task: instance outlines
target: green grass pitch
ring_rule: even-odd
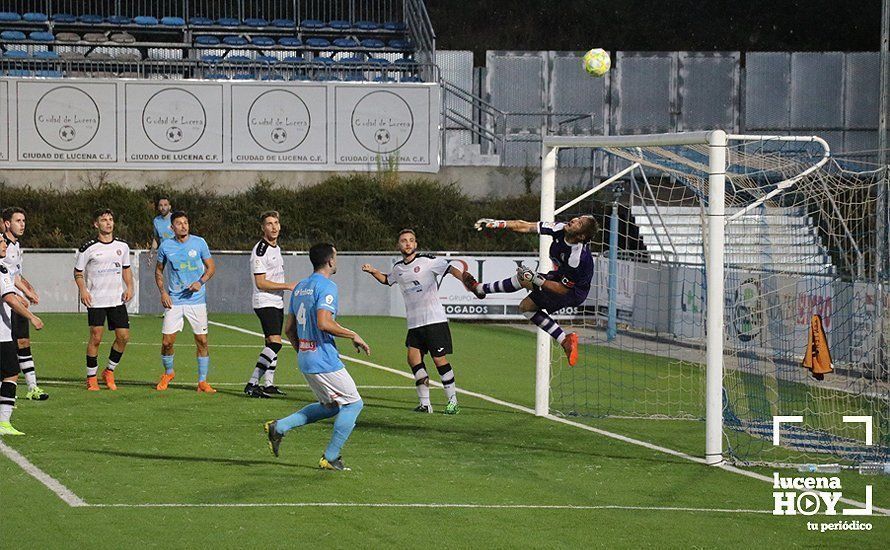
[[[775,517],[770,484],[603,436],[468,395],[461,395],[461,414],[443,416],[444,394],[433,388],[434,415],[416,415],[413,382],[395,373],[347,362],[366,404],[344,453],[351,472],[325,472],[315,468],[332,430],[330,420],[288,433],[277,460],[267,449],[262,422],[287,415],[313,399],[287,346],[281,354],[276,381],[289,393],[282,399],[251,400],[240,394],[254,363],[262,339],[227,328],[211,325],[211,380],[220,392],[212,396],[195,393],[194,343],[186,329],[176,347],[176,380],[167,393],[153,390],[159,374],[160,317],[139,315],[132,319],[132,339],[118,371],[119,391],[88,393],[82,385],[86,316],[48,313],[45,331],[32,334],[37,371],[51,399],[37,404],[20,399],[13,421],[27,436],[2,441],[89,504],[72,508],[8,458],[0,456],[1,548],[120,547],[198,548],[305,547],[360,548],[447,547],[463,548],[558,547],[832,547],[885,548],[890,536],[890,517]],[[452,323],[456,352],[452,357],[459,388],[530,408],[534,398],[534,334],[522,330],[484,325]],[[702,454],[703,426],[700,422],[590,419],[588,424],[698,456]],[[346,316],[341,323],[360,332],[373,348],[371,362],[405,372],[403,319]],[[889,507],[890,485],[886,479],[843,474],[844,495],[861,501],[865,483],[874,483],[874,505]],[[811,532],[806,521],[868,521],[871,532]],[[259,323],[251,315],[210,315],[213,321],[256,331]],[[109,334],[100,353],[100,367],[108,353]]]

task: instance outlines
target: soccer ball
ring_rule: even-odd
[[[583,67],[587,73],[597,77],[602,77],[608,72],[611,67],[611,61],[608,52],[600,48],[588,50],[583,57]]]

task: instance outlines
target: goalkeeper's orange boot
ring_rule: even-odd
[[[107,369],[103,369],[102,376],[103,380],[108,389],[113,391],[118,389],[115,382],[114,371]]]
[[[569,366],[575,366],[578,358],[578,335],[575,333],[569,333],[563,341],[561,345],[566,353],[568,360]]]
[[[197,388],[197,393],[216,393],[217,391],[209,385],[209,383],[205,381],[199,381]]]
[[[159,382],[156,386],[156,390],[161,391],[167,390],[169,383],[173,380],[175,376],[175,372],[171,372],[170,374],[163,374]]]
[[[98,384],[96,376],[91,376],[86,378],[87,391],[100,391],[100,388]]]

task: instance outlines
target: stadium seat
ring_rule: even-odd
[[[185,26],[185,21],[182,17],[174,16],[165,16],[160,20],[161,25],[171,27],[180,27]]]
[[[119,32],[111,35],[111,41],[120,44],[131,44],[136,42],[136,37],[131,34],[127,32]]]
[[[352,57],[347,57],[337,60],[338,63],[346,65],[360,65],[365,64],[365,58],[361,57],[354,56]]]
[[[282,61],[283,63],[292,64],[301,64],[306,63],[306,59],[301,56],[287,56]]]
[[[32,54],[35,59],[52,60],[58,60],[60,57],[58,53],[54,51],[37,51]]]
[[[217,26],[228,27],[236,27],[240,26],[240,20],[233,18],[221,18],[216,21]]]
[[[54,23],[67,24],[76,23],[77,19],[74,15],[67,13],[57,13],[53,14],[51,18]]]
[[[141,53],[137,50],[133,48],[128,49],[122,49],[120,52],[113,55],[113,58],[118,61],[124,61],[128,62],[135,61],[141,61],[142,57]]]
[[[256,80],[258,76],[252,73],[237,73],[232,76],[232,80]]]
[[[378,76],[373,79],[374,82],[397,82],[394,78],[386,76]]]
[[[7,76],[14,77],[29,77],[33,76],[32,71],[28,70],[18,69],[14,69],[7,72]]]
[[[240,36],[225,36],[222,41],[225,44],[231,46],[243,46],[248,44],[248,40]]]
[[[417,65],[417,61],[411,58],[400,58],[393,62],[396,65],[402,67],[413,67]]]
[[[112,59],[111,55],[103,51],[93,50],[92,52],[88,53],[86,57],[90,60],[105,61]]]
[[[53,33],[44,31],[37,31],[29,33],[29,39],[34,41],[47,42],[52,42],[55,38]]]
[[[29,57],[29,53],[24,50],[20,50],[15,49],[11,50],[7,50],[4,54],[4,57],[10,59],[25,59]]]
[[[244,21],[244,25],[250,27],[258,28],[265,27],[269,25],[269,23],[266,19],[262,18],[246,18]]]
[[[283,75],[277,74],[271,74],[267,75],[264,75],[262,78],[263,81],[284,81],[285,79]]]
[[[325,25],[322,21],[315,19],[304,19],[300,25],[302,28],[309,29],[320,29],[325,27]]]
[[[227,80],[230,78],[226,75],[221,73],[209,73],[211,74],[206,74],[204,75],[204,79],[211,80]]]
[[[407,25],[403,22],[398,22],[390,21],[384,23],[384,29],[390,31],[403,32],[407,30]]]
[[[101,16],[93,14],[85,14],[79,16],[78,19],[80,23],[93,25],[102,24],[105,20],[105,18]]]
[[[333,45],[339,48],[347,48],[351,49],[354,48],[359,47],[359,43],[356,39],[349,37],[345,38],[338,38],[333,41]]]
[[[321,74],[316,76],[315,80],[320,81],[342,81],[342,79],[338,76],[334,74]]]
[[[410,75],[408,76],[404,76],[401,78],[401,82],[423,82],[423,80],[418,76],[414,75]]]
[[[369,39],[365,39],[361,41],[361,46],[365,48],[372,49],[381,49],[385,47],[385,43],[382,40],[370,38]]]
[[[212,46],[220,44],[220,41],[218,37],[210,35],[200,35],[195,37],[194,42],[198,45],[208,46]]]
[[[8,23],[17,22],[21,21],[21,17],[18,13],[14,12],[0,12],[0,22],[4,23]]]
[[[279,61],[277,57],[266,55],[257,55],[255,59],[256,62],[261,63],[274,64]]]
[[[47,15],[43,13],[37,12],[28,12],[23,15],[22,18],[25,22],[34,23],[46,23],[49,19]]]
[[[284,19],[274,19],[271,24],[277,28],[288,29],[292,29],[296,27],[294,20]]]
[[[256,36],[251,38],[251,42],[253,45],[261,47],[272,46],[276,44],[275,40],[273,38],[266,36]]]
[[[58,70],[39,70],[35,73],[37,77],[46,78],[62,78],[64,75],[62,71]]]
[[[201,55],[201,61],[205,63],[212,64],[219,63],[223,60],[222,56],[218,55],[209,54]]]
[[[26,36],[23,32],[15,30],[8,30],[0,32],[0,38],[4,41],[18,41],[25,40]]]
[[[373,31],[377,30],[381,27],[378,23],[371,21],[358,21],[355,23],[355,27],[360,30],[367,31]]]
[[[385,58],[374,57],[370,57],[372,58],[367,59],[366,63],[371,65],[380,66],[386,66],[390,65],[390,61]]]
[[[298,37],[287,36],[281,37],[278,41],[279,45],[287,47],[299,47],[303,45],[302,41]]]
[[[81,40],[81,36],[76,33],[68,32],[60,32],[56,37],[57,42],[77,42]]]
[[[388,46],[391,48],[401,50],[409,50],[413,49],[410,42],[406,40],[400,39],[389,40]]]
[[[86,33],[83,38],[84,41],[95,43],[103,43],[108,41],[108,37],[103,33]]]
[[[212,26],[214,23],[212,19],[206,17],[196,16],[198,17],[193,17],[189,19],[189,24],[192,26]]]
[[[348,30],[352,28],[351,22],[344,20],[331,20],[328,24],[329,28],[337,30]]]
[[[310,77],[308,75],[301,73],[297,73],[299,74],[294,74],[288,79],[291,81],[309,81]]]
[[[108,16],[107,21],[108,23],[114,25],[129,25],[133,22],[130,17],[121,15]]]
[[[318,65],[330,66],[334,64],[335,60],[331,58],[327,57],[322,57],[321,56],[313,58],[312,62]]]
[[[243,55],[237,54],[239,55],[230,55],[223,59],[227,62],[234,63],[249,63],[253,61],[249,56]]]
[[[160,23],[157,18],[153,16],[137,16],[132,20],[136,25],[145,26],[156,26]]]
[[[360,82],[365,81],[364,75],[360,72],[355,73],[351,72],[345,76],[343,80],[347,82]]]
[[[331,44],[329,40],[322,38],[314,37],[312,38],[308,38],[305,42],[306,46],[313,48],[330,48]]]
[[[81,61],[86,59],[84,53],[77,51],[66,51],[59,53],[60,58],[67,61]]]

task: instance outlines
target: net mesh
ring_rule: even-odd
[[[825,150],[816,142],[763,140],[730,142],[727,157],[724,319],[724,448],[731,460],[744,463],[844,462],[854,463],[890,461],[890,376],[885,360],[890,326],[886,313],[890,298],[886,284],[879,285],[875,269],[880,257],[876,235],[878,174],[855,170],[831,160],[819,166]],[[583,345],[577,367],[569,368],[559,347],[551,347],[551,411],[562,415],[704,420],[707,219],[708,183],[708,147],[704,146],[611,148],[601,150],[614,172],[634,164],[640,165],[616,184],[564,210],[557,219],[597,211],[603,229],[601,242],[593,243],[596,259],[595,283],[584,306],[563,320],[564,327],[579,333]],[[821,316],[835,369],[819,381],[801,363],[813,314]],[[804,423],[784,425],[780,448],[771,445],[773,415],[802,415]],[[872,416],[874,444],[866,447],[864,424],[843,422],[847,416]]]

